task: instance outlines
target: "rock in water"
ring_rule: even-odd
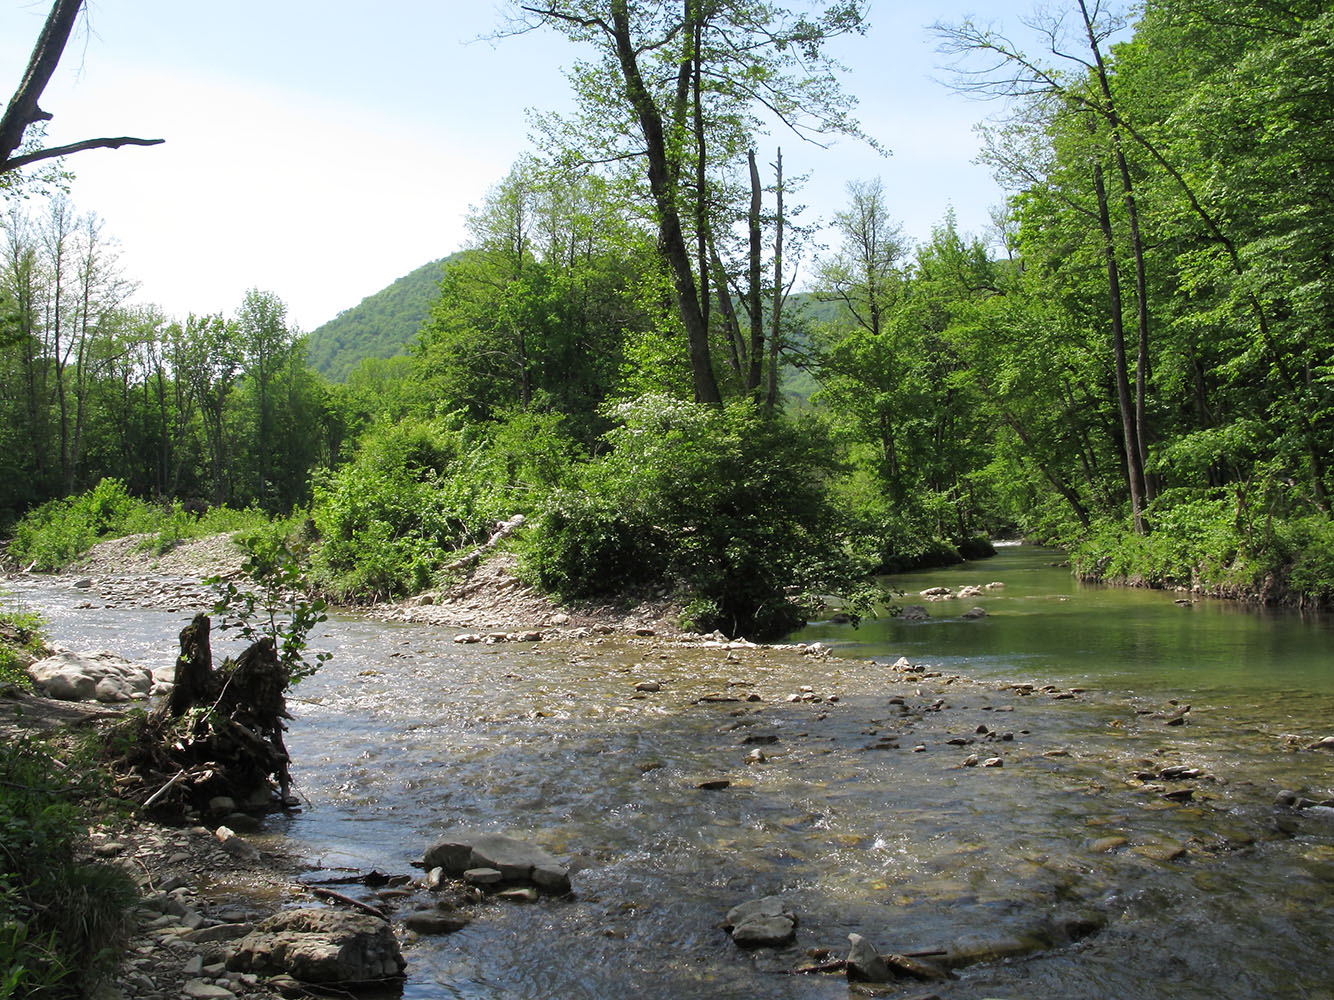
[[[402,977],[405,965],[398,943],[388,922],[365,913],[352,913],[329,909],[299,909],[279,913],[263,921],[255,931],[238,941],[227,960],[227,970],[266,976],[287,975],[306,983],[334,986],[378,982]]]
[[[478,834],[460,833],[440,840],[428,848],[424,857],[424,865],[428,871],[437,867],[456,875],[475,869],[493,869],[499,872],[503,882],[533,883],[547,892],[562,894],[570,891],[568,868],[556,858],[536,846],[502,834]]]
[[[746,948],[771,947],[781,947],[794,940],[797,921],[795,913],[778,897],[770,896],[741,904],[728,912],[723,926],[729,930],[734,941],[738,946]]]
[[[860,934],[853,933],[848,935],[851,947],[847,961],[846,970],[848,980],[877,983],[888,982],[892,977],[889,969],[875,947]]]

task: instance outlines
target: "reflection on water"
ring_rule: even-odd
[[[1294,749],[1329,731],[1334,695],[1312,652],[1328,626],[1292,619],[1173,606],[1171,596],[1081,589],[1027,551],[1012,559],[923,575],[924,585],[1005,580],[1007,588],[975,600],[990,617],[967,623],[942,604],[922,626],[812,627],[843,656],[817,659],[779,651],[693,650],[611,638],[589,647],[454,645],[451,630],[339,620],[317,642],[337,656],[300,687],[289,744],[306,809],[278,825],[313,866],[405,871],[437,833],[450,827],[502,828],[579,863],[574,902],[486,906],[462,933],[409,944],[409,997],[848,997],[841,978],[787,975],[810,948],[845,949],[848,932],[862,933],[889,952],[1026,936],[1067,915],[1097,915],[1106,928],[1074,945],[962,969],[959,980],[929,988],[945,998],[1320,996],[1334,972],[1326,937],[1334,915],[1334,827],[1310,816],[1276,817],[1271,802],[1282,787],[1323,799],[1334,794],[1333,755]],[[52,606],[53,632],[169,660],[184,615],[118,611],[109,630],[50,587],[31,596]],[[729,906],[778,892],[800,915],[796,950],[742,954],[718,927]],[[1190,782],[1138,781],[1133,773],[1189,764],[1208,775]],[[885,664],[903,655],[930,668],[903,675]],[[1020,693],[1010,682],[1056,683],[1062,692]],[[1195,795],[1183,804],[1161,794],[1189,784]],[[969,756],[1001,759],[1002,767],[962,766]],[[661,693],[637,694],[636,682],[660,680]],[[697,787],[714,777],[732,782],[720,792]],[[919,996],[924,985],[908,984],[890,995]],[[1189,702],[1186,726],[1166,725]],[[1057,701],[1070,686],[1089,691]]]

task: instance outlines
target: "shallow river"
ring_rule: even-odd
[[[1007,584],[977,599],[931,604],[929,621],[810,626],[798,639],[831,644],[836,655],[823,659],[787,652],[682,648],[651,640],[603,639],[594,645],[456,646],[451,629],[336,620],[316,642],[336,657],[298,688],[288,743],[305,808],[271,823],[267,837],[307,857],[313,879],[347,868],[405,873],[439,832],[456,827],[507,830],[577,863],[574,900],[480,906],[473,924],[453,936],[409,942],[407,996],[489,998],[843,998],[850,992],[842,977],[788,974],[816,947],[844,955],[849,932],[864,934],[883,951],[994,951],[1052,936],[1047,929],[1075,916],[1102,926],[1078,941],[961,968],[952,982],[889,987],[886,996],[965,998],[1329,997],[1334,994],[1334,821],[1273,807],[1280,789],[1297,789],[1316,801],[1334,797],[1334,753],[1301,748],[1334,731],[1334,633],[1328,620],[1248,611],[1214,602],[1177,606],[1170,594],[1081,588],[1041,550],[1005,549],[997,559],[898,579],[909,595],[930,585]],[[5,584],[48,614],[55,641],[111,649],[154,665],[169,663],[186,613],[77,608],[88,597],[53,584]],[[780,894],[801,918],[794,949],[741,953],[718,926],[731,905],[766,894]],[[1132,774],[1182,764],[1205,772],[1195,780],[1140,780]],[[912,674],[889,667],[902,656],[925,669]],[[660,680],[661,693],[636,694],[636,682]],[[958,617],[975,604],[989,612],[981,621]],[[718,792],[697,787],[719,777],[731,784]],[[1004,766],[963,766],[972,754]],[[1190,787],[1187,803],[1162,797]]]

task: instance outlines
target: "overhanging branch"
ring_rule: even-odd
[[[148,146],[161,144],[166,140],[160,139],[146,139],[122,136],[92,139],[57,147],[40,150],[21,156],[13,157],[4,161],[2,169],[6,171],[18,169],[32,163],[94,148],[117,148],[126,145]]]

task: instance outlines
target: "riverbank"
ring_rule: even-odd
[[[1099,525],[1070,550],[1070,562],[1077,579],[1083,582],[1166,590],[1269,607],[1293,607],[1307,612],[1334,608],[1334,522],[1321,515],[1285,519],[1271,518],[1263,525],[1243,524],[1240,512],[1206,505],[1180,512],[1156,524],[1148,535],[1139,535],[1120,525]]]

